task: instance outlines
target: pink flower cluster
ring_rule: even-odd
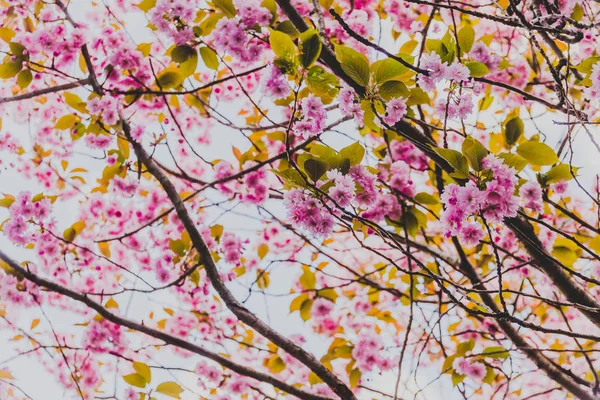
[[[32,235],[28,230],[28,220],[35,220],[42,226],[50,215],[52,205],[50,200],[46,198],[41,199],[37,201],[32,201],[31,193],[27,192],[20,192],[11,206],[9,210],[10,214],[10,220],[5,223],[2,230],[10,240],[19,245],[26,245],[31,240]]]
[[[428,169],[428,160],[424,153],[418,149],[410,142],[406,140],[402,141],[395,140],[390,143],[391,157],[393,161],[402,160],[412,168],[421,171]]]
[[[32,307],[35,303],[35,298],[39,299],[39,287],[32,283],[26,280],[21,281],[15,276],[5,273],[3,269],[0,268],[0,298],[7,304],[13,306]]]
[[[367,372],[372,371],[375,367],[379,367],[383,371],[387,370],[393,367],[393,364],[390,359],[383,356],[383,343],[379,336],[373,334],[361,333],[353,348],[352,355],[356,362],[356,366],[363,372]]]
[[[196,11],[194,2],[183,0],[158,0],[155,6],[149,11],[150,21],[161,33],[167,34],[176,44],[183,44],[189,42],[194,38],[194,34],[192,28],[184,23],[191,22],[195,19]]]
[[[304,139],[322,133],[325,126],[326,116],[326,111],[320,99],[311,94],[307,97],[303,98],[300,102],[300,108],[302,113],[302,117],[294,126],[293,130],[296,135]]]
[[[491,53],[489,47],[482,42],[476,42],[469,53],[470,57],[476,61],[480,62],[486,65],[490,71],[495,71],[498,67],[501,60],[501,57],[494,53]]]
[[[260,1],[254,0],[244,0],[242,5],[241,1],[237,3],[238,12],[236,18],[221,18],[213,31],[212,35],[213,45],[219,53],[223,53],[227,52],[240,61],[247,62],[252,62],[258,59],[266,47],[264,43],[259,40],[253,40],[251,35],[246,34],[246,30],[256,26],[263,27],[269,25],[272,15],[268,9],[261,7]]]
[[[291,90],[288,82],[286,77],[279,68],[272,64],[270,64],[263,73],[262,78],[262,86],[264,90],[265,95],[274,99],[278,99],[283,98],[288,96]]]
[[[353,180],[359,186],[354,199],[357,204],[362,207],[369,206],[374,203],[377,198],[378,194],[376,186],[377,176],[367,170],[364,166],[360,165],[351,166],[349,173]]]
[[[293,223],[317,236],[326,236],[330,234],[333,228],[334,222],[331,212],[327,209],[321,201],[315,198],[306,190],[295,188],[284,194],[284,201],[289,217]]]
[[[468,245],[475,245],[486,235],[480,223],[473,221],[469,221],[469,217],[481,215],[489,222],[495,223],[500,222],[507,217],[516,217],[519,204],[518,198],[513,195],[517,181],[515,170],[507,166],[499,159],[491,154],[482,159],[484,168],[491,170],[494,177],[486,183],[485,189],[480,190],[474,182],[470,181],[463,187],[453,184],[448,185],[442,194],[441,199],[445,207],[441,217],[446,237],[459,236]]]
[[[468,68],[457,61],[449,65],[445,62],[442,62],[440,57],[437,53],[433,52],[428,54],[424,54],[421,59],[420,67],[428,72],[428,76],[423,74],[419,75],[418,80],[420,87],[427,91],[430,91],[435,89],[437,83],[446,80],[460,82],[468,80],[470,76],[470,72]]]
[[[103,319],[101,321],[93,320],[88,324],[83,339],[83,347],[98,352],[105,353],[111,351],[122,353],[128,347],[128,340],[124,337],[122,326]]]
[[[355,195],[355,185],[354,181],[350,175],[344,175],[336,170],[331,170],[326,173],[326,177],[334,182],[334,186],[329,188],[328,193],[332,200],[340,207],[345,208],[351,203]]]
[[[379,222],[386,216],[393,220],[398,221],[402,214],[402,210],[396,196],[388,193],[380,193],[377,197],[375,201],[361,216],[375,222]]]
[[[416,191],[414,183],[410,177],[410,170],[409,165],[402,161],[395,161],[390,165],[389,174],[389,183],[390,187],[405,195],[409,197],[413,197],[415,195]]]
[[[76,61],[81,47],[86,41],[83,30],[79,29],[68,31],[65,25],[61,24],[53,24],[49,26],[42,26],[36,27],[35,31],[18,39],[18,42],[22,44],[26,48],[31,60],[37,59],[41,59],[43,55],[52,58],[53,62],[56,67],[63,68],[71,64]]]
[[[529,181],[520,186],[519,194],[524,203],[524,207],[531,209],[539,213],[543,210],[542,189],[540,185],[537,181]]]
[[[438,115],[443,118],[456,119],[464,119],[470,115],[474,106],[472,94],[467,93],[457,94],[451,93],[445,97],[441,97],[437,103],[435,108]]]
[[[475,362],[471,363],[465,358],[458,358],[454,361],[453,366],[454,370],[459,374],[465,375],[475,381],[481,381],[485,377],[486,373],[486,369],[484,365],[480,363]]]
[[[317,182],[317,187],[325,189],[323,185],[327,185],[326,193],[330,197],[322,200],[314,198],[309,191],[301,189],[292,189],[284,195],[284,202],[288,212],[288,216],[294,223],[318,236],[326,236],[332,231],[334,222],[333,215],[341,215],[341,209],[350,205],[354,202],[357,206],[368,207],[377,200],[378,194],[376,186],[376,176],[360,165],[356,165],[350,168],[348,174],[343,174],[337,170],[327,171],[325,177]]]
[[[95,115],[102,118],[103,122],[108,125],[114,125],[118,122],[119,116],[119,112],[120,102],[116,98],[108,96],[102,97],[95,97],[89,100],[87,106],[88,110],[90,114]]]
[[[407,109],[406,103],[403,98],[394,98],[387,103],[386,108],[386,115],[382,119],[386,124],[391,126],[402,119],[406,113]]]
[[[222,235],[221,241],[221,249],[224,255],[226,262],[237,265],[239,265],[243,248],[243,243],[241,239],[237,237],[234,233],[227,232]]]
[[[267,182],[267,172],[263,167],[257,170],[246,174],[243,179],[243,188],[240,195],[240,199],[245,202],[258,205],[263,203],[268,197],[268,192],[269,186]],[[243,167],[245,169],[251,167],[255,162],[246,162]]]
[[[353,117],[358,124],[362,123],[362,119],[364,114],[354,90],[348,87],[344,87],[340,90],[338,99],[341,113],[347,117]]]

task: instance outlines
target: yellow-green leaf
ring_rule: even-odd
[[[267,244],[264,243],[260,245],[257,250],[259,258],[262,259],[268,254],[269,248]]]
[[[282,360],[280,356],[277,355],[275,356],[269,360],[268,365],[269,371],[272,373],[279,373],[285,370],[286,366],[285,362]]]
[[[473,77],[481,77],[489,73],[490,71],[488,67],[484,64],[480,62],[475,61],[471,61],[466,63],[466,65],[470,72],[470,76]]]
[[[369,60],[365,55],[349,47],[339,45],[335,47],[336,58],[340,63],[342,70],[358,84],[364,87],[368,86],[370,73],[369,68]]]
[[[316,283],[316,278],[315,273],[308,267],[303,265],[302,270],[303,268],[303,273],[299,280],[300,285],[305,289],[309,290],[311,289],[315,289]]]
[[[78,221],[64,231],[63,237],[66,241],[70,242],[74,240],[77,235],[85,228],[85,222],[83,221]]]
[[[320,55],[322,48],[322,44],[319,36],[316,30],[310,29],[300,34],[300,59],[301,63],[304,68],[308,68],[317,60]]]
[[[527,160],[533,164],[542,166],[547,165],[551,165],[558,162],[558,158],[555,152],[551,147],[544,143],[540,142],[533,141],[529,141],[521,144],[517,149],[517,153]]]
[[[142,376],[146,383],[150,383],[151,381],[151,370],[150,368],[147,364],[140,362],[133,361],[133,367],[136,372],[141,376]]]
[[[200,54],[203,61],[207,67],[214,70],[218,70],[219,64],[219,60],[217,55],[215,51],[212,49],[208,47],[201,47],[200,50]]]
[[[0,64],[0,79],[8,79],[13,77],[21,71],[22,67],[22,61],[18,58],[14,60],[9,58],[2,64]]]
[[[222,11],[229,17],[235,17],[236,15],[236,9],[234,5],[232,0],[214,0],[213,3],[216,7]]]
[[[294,62],[296,55],[296,49],[294,44],[290,36],[285,33],[275,30],[271,30],[270,33],[269,41],[271,48],[277,57],[285,61],[290,62]]]
[[[458,43],[462,54],[468,53],[471,49],[473,45],[475,36],[475,30],[469,25],[467,25],[458,31]]]
[[[184,391],[179,384],[178,384],[174,382],[164,382],[159,385],[156,389],[157,392],[161,393],[174,398],[179,399],[180,399],[180,394]]]
[[[313,300],[311,299],[306,299],[302,304],[300,308],[300,315],[303,320],[306,321],[311,318],[310,317],[310,312],[313,304]]]
[[[33,78],[33,76],[30,70],[26,69],[27,70],[23,70],[18,74],[17,79],[17,84],[23,89],[29,86]]]
[[[167,69],[158,74],[157,79],[159,86],[163,89],[175,88],[181,85],[184,79],[182,73],[177,70],[173,69]]]
[[[78,121],[79,123],[79,117],[75,115],[71,114],[70,114],[62,116],[57,122],[56,121],[55,128],[61,130],[71,129],[75,126]]]
[[[145,388],[146,384],[147,384],[144,378],[144,377],[137,373],[133,373],[122,377],[124,378],[123,379],[123,380],[130,385],[141,388]]]

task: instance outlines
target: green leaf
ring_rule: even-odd
[[[67,92],[63,94],[66,103],[73,108],[78,111],[84,113],[87,111],[86,106],[86,102],[84,102],[78,95],[71,93]]]
[[[487,75],[490,71],[488,67],[484,64],[480,62],[474,61],[470,61],[465,64],[469,70],[470,72],[470,76],[473,77],[481,77]]]
[[[458,43],[460,47],[461,52],[464,54],[468,53],[471,49],[473,45],[475,36],[475,30],[469,25],[467,25],[458,31]]]
[[[55,129],[64,130],[68,129],[72,129],[79,120],[79,119],[80,118],[75,115],[71,114],[67,114],[67,115],[62,116],[56,123],[54,127]]]
[[[179,67],[179,71],[184,79],[194,74],[196,71],[198,63],[198,54],[195,49],[188,59],[181,63]]]
[[[544,175],[545,179],[545,184],[550,184],[562,181],[568,181],[573,179],[573,174],[577,174],[578,167],[572,167],[573,173],[572,175],[571,171],[571,167],[567,164],[562,164],[562,163],[553,167]]]
[[[321,98],[322,102],[325,104],[330,104],[337,95],[339,91],[339,82],[336,76],[330,73],[324,71],[322,67],[318,66],[314,66],[308,71],[307,84],[308,88],[316,95]]]
[[[271,171],[280,177],[281,177],[285,184],[291,187],[302,187],[306,185],[306,181],[304,180],[302,176],[295,168],[290,168],[282,171],[274,170]]]
[[[9,45],[12,54],[16,56],[22,60],[24,58],[29,60],[29,56],[25,54],[26,48],[22,45],[20,43],[14,42],[10,42]]]
[[[78,221],[64,231],[63,236],[64,240],[68,242],[72,242],[75,238],[85,227],[85,222],[81,221]]]
[[[519,140],[524,131],[524,124],[520,117],[518,116],[510,118],[510,115],[505,121],[503,125],[503,135],[505,142],[510,148]]]
[[[141,376],[142,376],[146,383],[150,383],[151,381],[151,372],[150,368],[147,364],[139,362],[134,361],[133,363],[133,367],[136,372]]]
[[[453,364],[455,360],[455,359],[460,356],[458,354],[454,354],[447,357],[446,358],[443,365],[442,370],[443,373],[451,373],[453,370]]]
[[[283,360],[279,355],[275,355],[274,357],[269,360],[267,365],[271,373],[279,373],[285,370],[286,366],[285,362]]]
[[[278,58],[284,60],[284,61],[294,63],[296,56],[296,48],[290,36],[282,32],[275,30],[271,30],[269,39],[270,45],[273,51]]]
[[[378,61],[374,63],[371,67],[373,71],[373,78],[376,83],[381,84],[389,81],[393,81],[402,77],[409,69],[398,61],[390,58]]]
[[[316,278],[315,273],[308,267],[303,265],[302,270],[303,268],[303,273],[299,279],[299,283],[304,289],[309,290],[315,289],[316,285]]]
[[[228,17],[232,18],[236,16],[236,12],[237,12],[232,0],[213,0],[213,4],[219,9],[225,13]]]
[[[27,70],[23,70],[18,74],[17,79],[17,83],[19,87],[23,89],[27,87],[31,82],[33,78],[32,73],[29,69],[25,69]]]
[[[310,319],[310,312],[313,304],[313,300],[312,299],[308,299],[304,301],[303,302],[300,307],[300,315],[303,321],[306,321]]]
[[[18,74],[21,70],[23,65],[22,61],[18,58],[13,61],[9,56],[4,63],[0,65],[0,79],[8,79],[13,77]]]
[[[185,255],[186,250],[186,246],[183,241],[179,239],[175,240],[170,239],[169,244],[169,248],[177,255],[181,256]]]
[[[384,100],[388,101],[394,98],[404,97],[405,98],[409,97],[410,93],[409,89],[407,87],[404,83],[397,81],[388,81],[384,83],[379,87],[379,94]]]
[[[338,45],[335,48],[336,58],[340,63],[342,70],[352,79],[358,84],[363,87],[367,86],[369,82],[369,60],[365,55],[349,47]]]
[[[317,182],[327,171],[327,164],[321,160],[315,159],[307,159],[304,164],[304,169],[313,182]]]
[[[452,382],[454,386],[456,386],[460,383],[463,382],[466,377],[466,375],[455,373],[457,372],[452,372]]]
[[[569,267],[573,265],[579,258],[579,255],[573,250],[565,246],[554,246],[551,253],[553,257],[554,257],[558,260],[563,264]]]
[[[295,311],[299,311],[304,301],[308,299],[308,294],[304,293],[303,293],[298,296],[299,297],[294,298],[290,304],[290,313]]]
[[[208,47],[201,47],[200,50],[200,54],[203,61],[207,67],[214,70],[218,70],[219,65],[219,61],[216,52],[212,49]]]
[[[164,394],[173,398],[180,399],[180,394],[184,391],[179,384],[178,384],[174,382],[166,382],[159,384],[156,389],[157,392]]]
[[[359,142],[355,142],[355,143],[340,150],[339,155],[341,158],[345,158],[349,159],[350,163],[352,166],[360,164],[365,154],[365,150],[363,146]]]
[[[509,357],[509,353],[506,349],[501,346],[490,346],[492,347],[488,347],[481,352],[481,354],[487,357],[496,358],[501,358],[503,359]]]
[[[354,368],[350,373],[349,378],[350,387],[353,388],[357,387],[360,381],[361,375],[362,375],[359,369],[358,368]]]
[[[470,166],[476,171],[480,171],[483,169],[482,164],[483,159],[488,153],[487,149],[478,141],[469,135],[463,142],[462,147],[462,154],[466,157],[468,161]]]
[[[419,87],[415,87],[410,90],[410,96],[405,104],[409,107],[414,105],[425,104],[429,104],[430,102],[429,94]]]
[[[308,68],[319,58],[322,48],[322,44],[319,36],[316,30],[310,29],[300,34],[300,59],[301,63],[304,68]]]
[[[156,0],[144,0],[137,4],[136,5],[136,6],[146,13],[156,6]]]
[[[277,25],[276,30],[287,34],[291,37],[294,38],[298,37],[301,33],[298,31],[290,20],[285,20]]]
[[[180,86],[184,79],[183,75],[179,71],[171,69],[167,69],[158,74],[157,81],[161,88],[164,89],[174,88]]]
[[[488,366],[486,366],[486,373],[485,377],[482,380],[482,382],[487,384],[491,386],[494,381],[496,375],[494,369]]]
[[[171,52],[171,57],[173,61],[180,64],[188,60],[192,55],[196,54],[196,50],[192,47],[187,45],[179,45],[174,48]]]
[[[416,202],[422,204],[433,205],[438,204],[438,200],[432,195],[424,192],[420,192],[414,198]]]
[[[555,152],[551,147],[544,143],[540,142],[533,141],[529,141],[521,144],[517,149],[517,153],[526,159],[533,164],[542,166],[547,165],[551,165],[558,162],[558,158]]]
[[[146,379],[145,381],[144,377],[137,373],[133,373],[125,376],[123,376],[123,380],[130,385],[141,388],[145,388],[147,384]]]
[[[457,355],[462,356],[466,355],[465,354],[473,349],[475,345],[475,341],[471,338],[470,340],[462,342],[457,346]]]
[[[467,160],[460,152],[454,150],[441,148],[433,148],[433,150],[445,160],[453,167],[458,178],[468,178],[469,168]]]
[[[527,160],[520,156],[516,154],[508,153],[502,153],[497,156],[502,159],[504,164],[515,169],[519,172],[528,164]]]

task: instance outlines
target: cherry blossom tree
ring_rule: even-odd
[[[0,399],[27,399],[38,383],[13,364],[41,365],[67,399],[424,399],[428,387],[442,380],[452,391],[448,398],[516,399],[600,398],[600,180],[593,163],[600,153],[596,125],[600,119],[600,4],[593,0],[100,0],[0,0],[0,114],[3,125],[0,132],[0,332],[7,338],[0,353]]]

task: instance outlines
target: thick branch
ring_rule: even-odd
[[[146,167],[149,172],[159,181],[171,201],[180,220],[190,236],[191,241],[201,257],[201,261],[213,286],[228,307],[239,319],[304,364],[328,385],[341,399],[348,400],[356,399],[353,393],[336,375],[317,360],[314,356],[297,345],[291,340],[281,335],[243,306],[233,295],[226,286],[223,281],[208,248],[195,224],[188,213],[182,200],[173,184],[140,144],[131,139],[129,123],[122,118],[122,124],[125,135],[131,143],[137,156]]]

